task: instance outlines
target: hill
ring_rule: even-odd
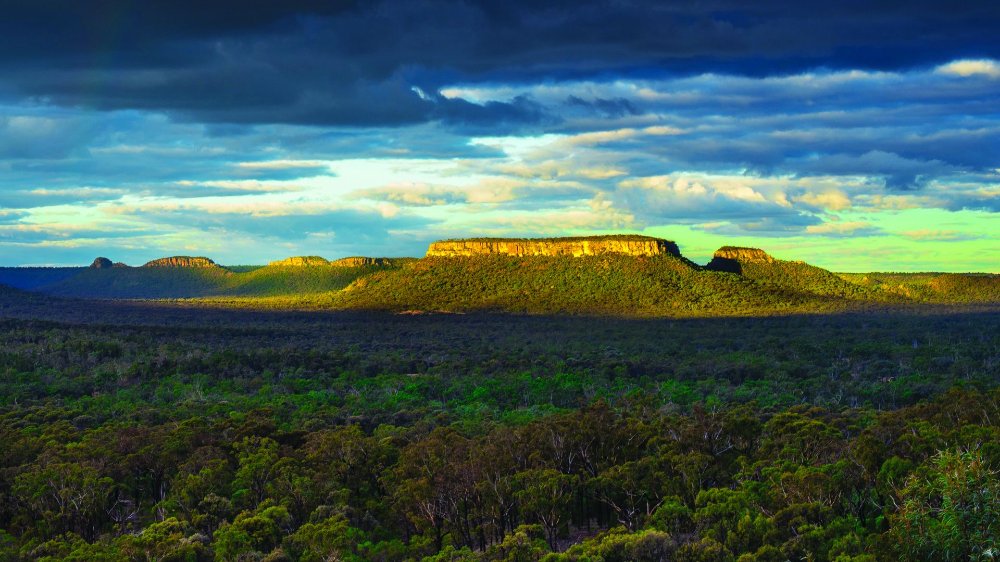
[[[295,266],[273,265],[256,268],[241,268],[236,272],[220,266],[208,258],[191,258],[182,256],[151,261],[142,267],[95,267],[79,270],[75,275],[38,288],[39,291],[54,295],[87,298],[116,299],[173,299],[221,296],[266,297],[289,295],[308,295],[341,290],[360,277],[395,267],[406,260],[367,259],[371,262],[365,265],[349,265],[356,262],[328,262],[324,265]]]
[[[28,290],[32,290],[64,280],[77,275],[87,268],[81,267],[0,267],[0,283],[11,287]]]
[[[875,290],[849,281],[827,270],[799,261],[777,260],[762,250],[755,248],[725,246],[716,251],[711,262],[705,266],[707,270],[733,273],[765,285],[770,285],[799,293],[855,300],[900,300],[897,295]]]
[[[486,238],[442,241],[431,244],[425,259],[353,257],[330,261],[318,256],[297,256],[258,267],[223,268],[208,258],[181,256],[154,260],[141,267],[129,267],[101,258],[90,268],[73,270],[76,274],[36,288],[51,295],[108,299],[201,299],[199,305],[269,308],[321,308],[394,311],[493,311],[540,314],[616,314],[634,316],[766,315],[778,313],[856,310],[910,303],[1000,303],[1000,275],[923,274],[903,276],[896,274],[841,275],[801,262],[775,259],[761,249],[729,246],[719,249],[704,268],[682,257],[675,242],[643,236],[603,236],[590,238],[516,239]]]
[[[173,267],[151,266],[150,267],[88,268],[73,276],[49,285],[37,288],[41,292],[53,295],[73,297],[112,299],[187,298],[212,294],[213,290],[225,284],[228,277],[238,275],[222,267]]]
[[[385,260],[381,258],[366,258],[371,263],[333,261],[325,265],[295,266],[270,265],[253,271],[231,275],[220,282],[216,287],[200,296],[232,296],[263,297],[293,295],[308,295],[326,293],[343,289],[358,279],[375,273],[394,270],[401,264],[413,259]]]
[[[874,273],[843,273],[838,275],[848,282],[886,293],[900,295],[913,299],[927,302],[950,303],[979,303],[1000,301],[1000,275],[973,273],[943,273],[937,272],[915,273]]]
[[[12,287],[4,284],[0,284],[0,317],[4,317],[10,314],[29,312],[35,312],[49,309],[55,300],[59,300],[52,297],[34,292]]]
[[[533,313],[587,313],[653,316],[732,314],[751,314],[843,308],[843,302],[820,295],[807,293],[729,273],[704,270],[685,259],[668,253],[649,257],[634,257],[625,255],[517,257],[503,254],[454,257],[430,257],[407,264],[397,270],[362,277],[333,298],[329,305],[337,308],[394,310],[495,311]]]

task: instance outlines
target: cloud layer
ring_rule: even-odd
[[[265,262],[291,253],[415,255],[434,236],[580,234],[622,229],[674,236],[698,258],[722,243],[768,239],[841,268],[857,252],[836,258],[829,243],[884,257],[890,248],[954,248],[926,267],[984,269],[997,262],[995,218],[1000,211],[1000,7],[989,2],[910,2],[905,10],[879,3],[730,2],[610,2],[290,1],[248,9],[241,3],[139,3],[114,0],[96,7],[67,2],[14,4],[0,23],[0,250],[4,263],[84,263],[108,246],[139,262],[173,252],[198,251],[228,262]]]

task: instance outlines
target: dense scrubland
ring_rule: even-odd
[[[775,318],[629,319],[494,315],[399,315],[316,312],[263,313],[63,300],[49,307],[52,321],[10,319],[0,322],[0,529],[0,555],[9,560],[677,560],[896,559],[965,558],[993,545],[999,453],[997,376],[1000,363],[1000,317],[990,311],[940,314],[796,315]],[[4,315],[25,315],[17,293],[8,290]],[[86,324],[55,320],[87,318]]]
[[[938,274],[834,274],[812,266],[731,252],[723,271],[701,268],[675,255],[555,257],[489,256],[411,260],[365,270],[278,266],[216,270],[202,278],[259,280],[249,293],[179,300],[106,300],[74,298],[0,288],[0,560],[198,560],[579,561],[986,560],[1000,545],[1000,316],[992,276]],[[185,267],[85,270],[72,287],[97,287],[97,273],[188,281]]]

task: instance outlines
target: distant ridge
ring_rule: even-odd
[[[535,239],[511,238],[476,238],[433,242],[424,259],[353,256],[332,261],[318,256],[295,256],[260,267],[228,269],[206,257],[174,256],[151,261],[142,267],[128,267],[100,257],[88,268],[0,268],[0,283],[60,296],[109,299],[206,299],[227,306],[252,306],[265,300],[270,308],[284,306],[387,311],[489,311],[548,314],[600,314],[640,316],[734,315],[857,310],[907,303],[1000,303],[1000,276],[976,274],[837,274],[803,262],[781,260],[756,247],[721,246],[704,268],[682,257],[675,242],[647,236],[624,235]]]
[[[141,267],[176,267],[193,268],[220,267],[212,260],[206,257],[178,256],[155,259],[146,263]]]
[[[294,257],[290,257],[283,260],[269,262],[269,266],[288,267],[298,267],[319,266],[330,265],[329,261],[319,256],[296,256]]]
[[[339,291],[363,276],[389,271],[413,258],[387,258],[351,257],[331,262],[317,256],[299,256],[254,269],[233,271],[205,257],[174,256],[151,261],[141,267],[107,267],[108,259],[96,260],[97,266],[77,269],[62,277],[55,277],[48,283],[34,286],[39,291],[54,295],[84,298],[119,299],[166,299],[216,297],[220,296],[253,298],[316,295]],[[0,270],[0,278],[6,273]]]
[[[392,265],[392,260],[387,258],[379,258],[369,257],[356,256],[352,257],[345,257],[331,262],[331,265],[342,267],[378,266],[388,265]]]
[[[347,267],[353,267],[373,265],[391,265],[391,260],[387,258],[380,258],[357,256],[347,257],[332,261],[327,260],[319,256],[297,256],[278,261],[271,261],[268,266],[279,267],[309,267],[324,266]]]
[[[28,290],[36,290],[40,288],[75,276],[89,268],[83,267],[0,267],[0,283],[17,289]]]

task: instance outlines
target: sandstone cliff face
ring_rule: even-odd
[[[331,264],[328,260],[318,256],[297,256],[278,261],[273,261],[268,264],[271,266],[323,266]]]
[[[767,264],[774,263],[776,260],[762,250],[756,248],[725,246],[715,252],[712,260],[704,268],[710,270],[742,274],[743,270],[741,264],[750,263],[758,263]]]
[[[762,250],[755,248],[743,247],[725,246],[715,252],[714,258],[727,259],[748,263],[771,263],[775,262],[774,258]]]
[[[349,257],[336,260],[331,262],[321,257],[315,256],[299,256],[297,257],[291,257],[284,260],[270,262],[269,266],[284,266],[297,267],[320,266],[353,267],[368,265],[389,265],[389,260],[385,258],[359,257]]]
[[[473,239],[440,241],[431,244],[427,253],[427,257],[448,257],[490,255],[533,256],[571,256],[575,257],[608,254],[619,254],[635,256],[651,256],[665,254],[679,255],[679,251],[675,243],[661,239],[643,236],[597,236],[593,237],[532,239]]]
[[[174,256],[173,257],[163,258],[151,261],[143,265],[143,267],[182,267],[197,268],[220,267],[212,260],[206,257]]]
[[[362,257],[347,257],[330,262],[333,266],[349,267],[353,267],[371,265],[390,265],[390,260],[384,258]]]

